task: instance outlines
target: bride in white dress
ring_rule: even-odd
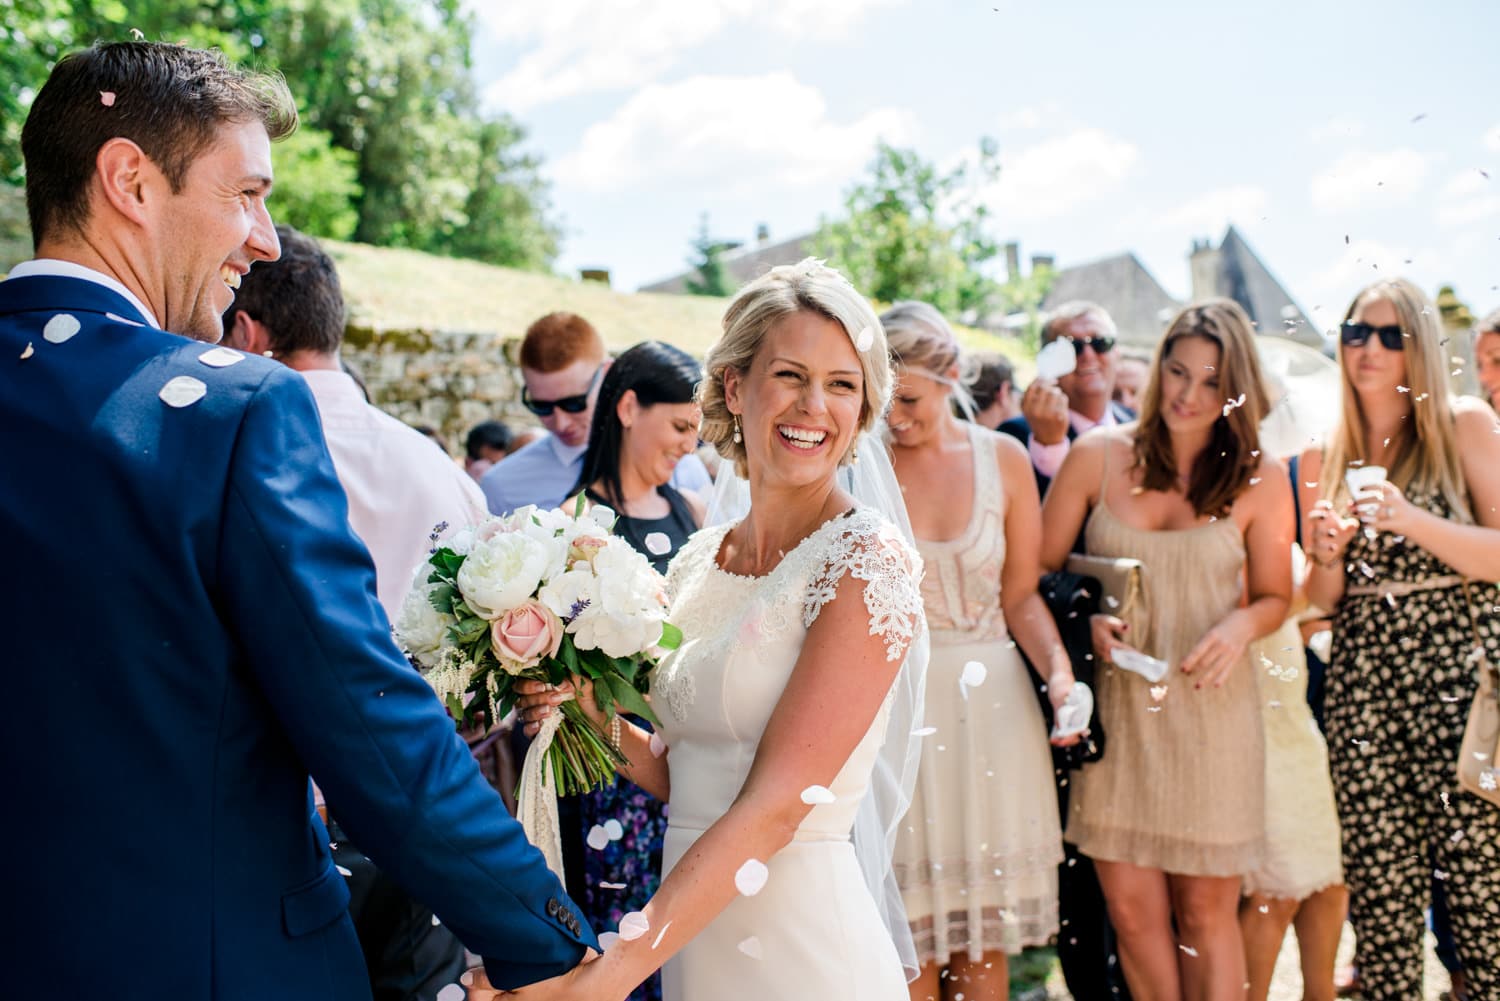
[[[750,509],[744,520],[700,531],[681,551],[671,567],[672,617],[687,639],[659,668],[652,693],[665,745],[635,727],[622,728],[623,775],[670,803],[662,886],[642,913],[625,917],[622,937],[599,958],[562,977],[521,990],[518,997],[617,1001],[663,963],[666,1001],[906,1001],[906,976],[887,921],[904,930],[904,914],[883,913],[862,862],[887,871],[896,817],[886,815],[857,852],[849,833],[870,794],[878,759],[894,761],[897,774],[912,765],[914,695],[907,651],[923,632],[919,558],[894,525],[839,487],[839,467],[856,461],[855,439],[884,415],[892,381],[885,336],[870,306],[840,274],[811,260],[775,269],[740,292],[725,314],[725,334],[707,358],[702,433],[749,483]],[[533,725],[570,691],[538,692],[523,701],[523,716]],[[894,702],[901,730],[886,733]]]

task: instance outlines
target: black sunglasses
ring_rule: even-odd
[[[1096,354],[1102,355],[1108,353],[1115,345],[1117,339],[1108,335],[1097,335],[1086,338],[1069,338],[1076,355],[1081,357],[1086,347],[1092,347]]]
[[[567,413],[576,414],[584,412],[589,407],[589,396],[602,375],[603,369],[602,364],[591,379],[588,389],[581,394],[561,398],[554,400],[537,400],[531,397],[527,388],[523,385],[521,397],[523,405],[531,412],[540,417],[552,416],[554,409],[560,409]]]
[[[1377,336],[1383,348],[1390,351],[1403,351],[1403,333],[1400,325],[1393,325],[1376,327],[1367,323],[1358,323],[1350,321],[1344,321],[1341,328],[1341,341],[1343,345],[1356,348],[1365,345],[1373,334]]]

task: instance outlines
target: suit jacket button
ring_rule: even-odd
[[[557,917],[560,910],[560,906],[558,902],[555,898],[549,898],[546,904],[546,911],[549,917]]]

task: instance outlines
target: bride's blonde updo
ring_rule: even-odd
[[[702,412],[701,439],[714,446],[722,458],[732,461],[739,476],[748,478],[745,445],[733,441],[733,417],[725,402],[724,373],[730,369],[746,372],[769,329],[778,321],[797,312],[811,312],[839,323],[853,341],[862,371],[864,397],[857,435],[870,430],[887,412],[893,381],[886,334],[873,308],[840,272],[811,257],[796,264],[779,266],[744,287],[730,303],[723,320],[724,333],[707,354],[705,366],[707,377],[699,387],[698,399]],[[846,464],[850,458],[848,451],[839,461]]]

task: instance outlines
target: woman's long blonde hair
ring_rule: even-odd
[[[1375,282],[1358,293],[1344,315],[1348,321],[1363,304],[1376,299],[1389,302],[1396,311],[1402,334],[1410,415],[1395,443],[1395,456],[1387,465],[1387,478],[1405,492],[1412,487],[1439,492],[1447,502],[1454,519],[1467,523],[1473,519],[1464,481],[1454,425],[1454,412],[1442,329],[1437,308],[1419,287],[1403,277]],[[1374,460],[1367,450],[1368,422],[1346,366],[1342,341],[1338,349],[1343,386],[1342,415],[1325,448],[1320,495],[1338,502],[1347,496],[1343,473],[1349,468]]]

